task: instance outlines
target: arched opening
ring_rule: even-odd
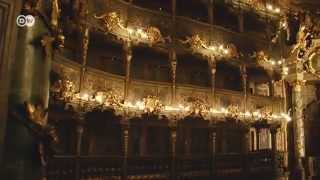
[[[273,91],[271,78],[267,72],[262,68],[247,68],[248,80],[248,84],[247,82],[248,93],[253,95],[270,96],[272,95],[272,91]]]

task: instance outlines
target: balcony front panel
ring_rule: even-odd
[[[88,67],[85,74],[83,87],[86,92],[90,94],[96,91],[113,90],[119,95],[123,97],[125,88],[125,77],[105,72],[94,68]],[[141,100],[147,96],[150,95],[158,96],[163,104],[167,105],[171,104],[172,94],[172,83],[149,81],[132,79],[129,84],[129,95],[128,100],[134,103]],[[176,101],[173,103],[178,104],[186,102],[190,97],[199,99],[209,105],[213,100],[210,87],[204,87],[192,85],[181,84],[177,84],[176,91]],[[67,78],[75,83],[77,88],[79,87],[80,77],[80,65],[61,56],[56,55],[56,59],[53,63],[53,70],[58,73],[63,77]],[[219,107],[226,107],[230,105],[237,105],[241,108],[243,108],[244,102],[244,96],[242,92],[222,89],[216,89],[216,105]],[[266,107],[271,108],[273,112],[281,112],[282,99],[274,97],[254,96],[248,96],[247,105],[247,109],[248,111]]]

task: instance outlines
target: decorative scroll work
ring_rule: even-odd
[[[313,32],[312,29],[302,25],[299,30],[299,31],[297,35],[297,43],[293,48],[291,52],[291,53],[295,54],[296,52],[297,56],[297,60],[302,61],[304,66],[304,70],[309,73],[317,77],[318,78],[320,78],[320,74],[317,73],[315,67],[314,69],[312,61],[317,54],[320,54],[320,36]]]
[[[120,15],[116,12],[107,12],[99,16],[95,15],[94,18],[98,19],[106,29],[107,31],[111,31],[118,27],[122,28],[120,29],[125,29],[125,28],[121,23]]]
[[[153,26],[149,26],[145,28],[143,27],[139,27],[135,29],[132,27],[125,27],[122,23],[120,16],[117,12],[107,12],[99,16],[95,15],[94,18],[100,21],[100,23],[105,27],[104,31],[107,32],[113,32],[125,38],[128,38],[129,40],[146,41],[151,45],[158,43],[164,43],[167,41],[165,40],[171,41],[171,38],[169,37],[164,38],[161,33],[161,32],[158,28]],[[122,33],[117,30],[125,30],[125,34],[120,34]]]
[[[219,44],[221,45],[214,44],[216,45],[207,45],[205,41],[201,39],[199,35],[197,34],[190,37],[186,37],[186,40],[181,40],[179,41],[183,44],[189,44],[191,49],[195,52],[199,52],[201,53],[201,50],[205,50],[208,52],[202,52],[202,53],[212,55],[226,57],[231,58],[238,57],[238,54],[237,49],[234,44],[225,45]]]
[[[320,74],[317,73],[315,68],[312,63],[316,56],[320,54],[320,27],[319,23],[315,22],[316,18],[312,19],[307,13],[304,15],[297,13],[294,15],[290,14],[286,14],[280,21],[278,31],[272,41],[274,44],[278,41],[280,33],[284,31],[285,33],[287,43],[293,45],[291,52],[292,55],[296,56],[296,61],[303,63],[303,71],[311,74],[320,79]],[[294,30],[295,27],[291,27],[292,25],[299,26],[299,30],[296,34]]]

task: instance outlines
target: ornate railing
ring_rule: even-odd
[[[201,156],[178,156],[175,158],[168,156],[145,156],[141,157],[137,156],[128,157],[125,164],[125,159],[121,156],[57,156],[52,158],[49,162],[47,169],[47,174],[48,180],[64,180],[81,179],[85,180],[94,179],[120,179],[125,176],[129,179],[141,178],[162,179],[167,179],[170,177],[175,176],[179,179],[189,177],[206,177],[215,176],[217,177],[235,175],[252,174],[267,173],[278,172],[278,170],[273,167],[273,155],[271,151],[251,153],[247,155],[239,154],[218,154],[214,156],[205,155]],[[175,161],[175,167],[172,167],[172,161]],[[319,172],[319,166],[317,166],[317,172]],[[173,168],[175,172],[173,173]]]
[[[205,155],[203,156],[178,156],[176,160],[177,160],[176,165],[176,172],[178,177],[190,177],[195,176],[199,177],[202,176],[206,177],[210,176],[211,164],[211,160],[212,160],[211,156]]]
[[[148,156],[140,157],[136,156],[134,157],[129,157],[128,160],[128,168],[127,170],[129,178],[131,176],[147,175],[151,177],[168,177],[170,173],[170,168],[171,164],[170,163],[171,161],[169,157],[165,156]]]

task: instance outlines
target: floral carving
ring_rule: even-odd
[[[164,106],[161,102],[158,97],[150,95],[145,98],[143,98],[144,110],[149,113],[160,113],[163,109],[164,111]]]

